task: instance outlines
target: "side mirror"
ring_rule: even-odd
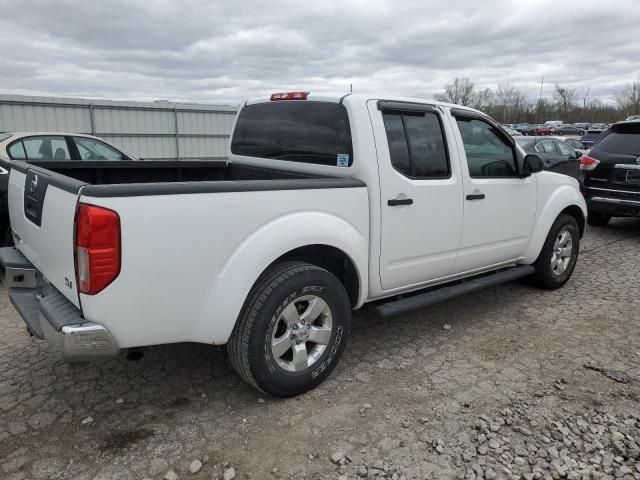
[[[583,153],[581,151],[577,150],[575,150],[574,153],[575,154],[574,158],[576,159],[580,159],[582,157]]]
[[[537,155],[533,154],[528,154],[524,159],[522,177],[527,177],[534,173],[539,172],[543,170],[543,161],[541,157]]]

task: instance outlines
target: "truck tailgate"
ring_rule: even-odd
[[[70,301],[79,309],[79,301],[76,284],[74,253],[74,223],[79,190],[83,183],[26,164],[11,169],[8,191],[9,214],[16,246],[45,278]]]

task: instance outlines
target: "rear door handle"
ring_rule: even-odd
[[[413,199],[409,198],[394,198],[396,199],[392,199],[388,200],[388,205],[390,206],[411,205],[413,204]]]
[[[466,200],[481,200],[485,198],[485,194],[479,193],[477,193],[466,195]]]

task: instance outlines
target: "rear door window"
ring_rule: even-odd
[[[437,114],[430,112],[419,112],[405,113],[398,111],[385,111],[383,117],[389,146],[391,161],[394,168],[407,177],[423,179],[441,179],[450,177],[450,167],[443,129]]]
[[[338,103],[303,101],[277,101],[250,105],[243,108],[238,116],[231,143],[231,152],[236,155],[343,167],[351,166],[353,162],[353,151],[349,121],[345,107]]]

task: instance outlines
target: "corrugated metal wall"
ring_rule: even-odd
[[[119,102],[115,101],[8,95],[0,95],[0,131],[52,131],[94,134],[138,157],[150,159],[217,159],[226,158],[226,148],[236,111],[236,106],[172,103],[164,101],[152,102]]]

